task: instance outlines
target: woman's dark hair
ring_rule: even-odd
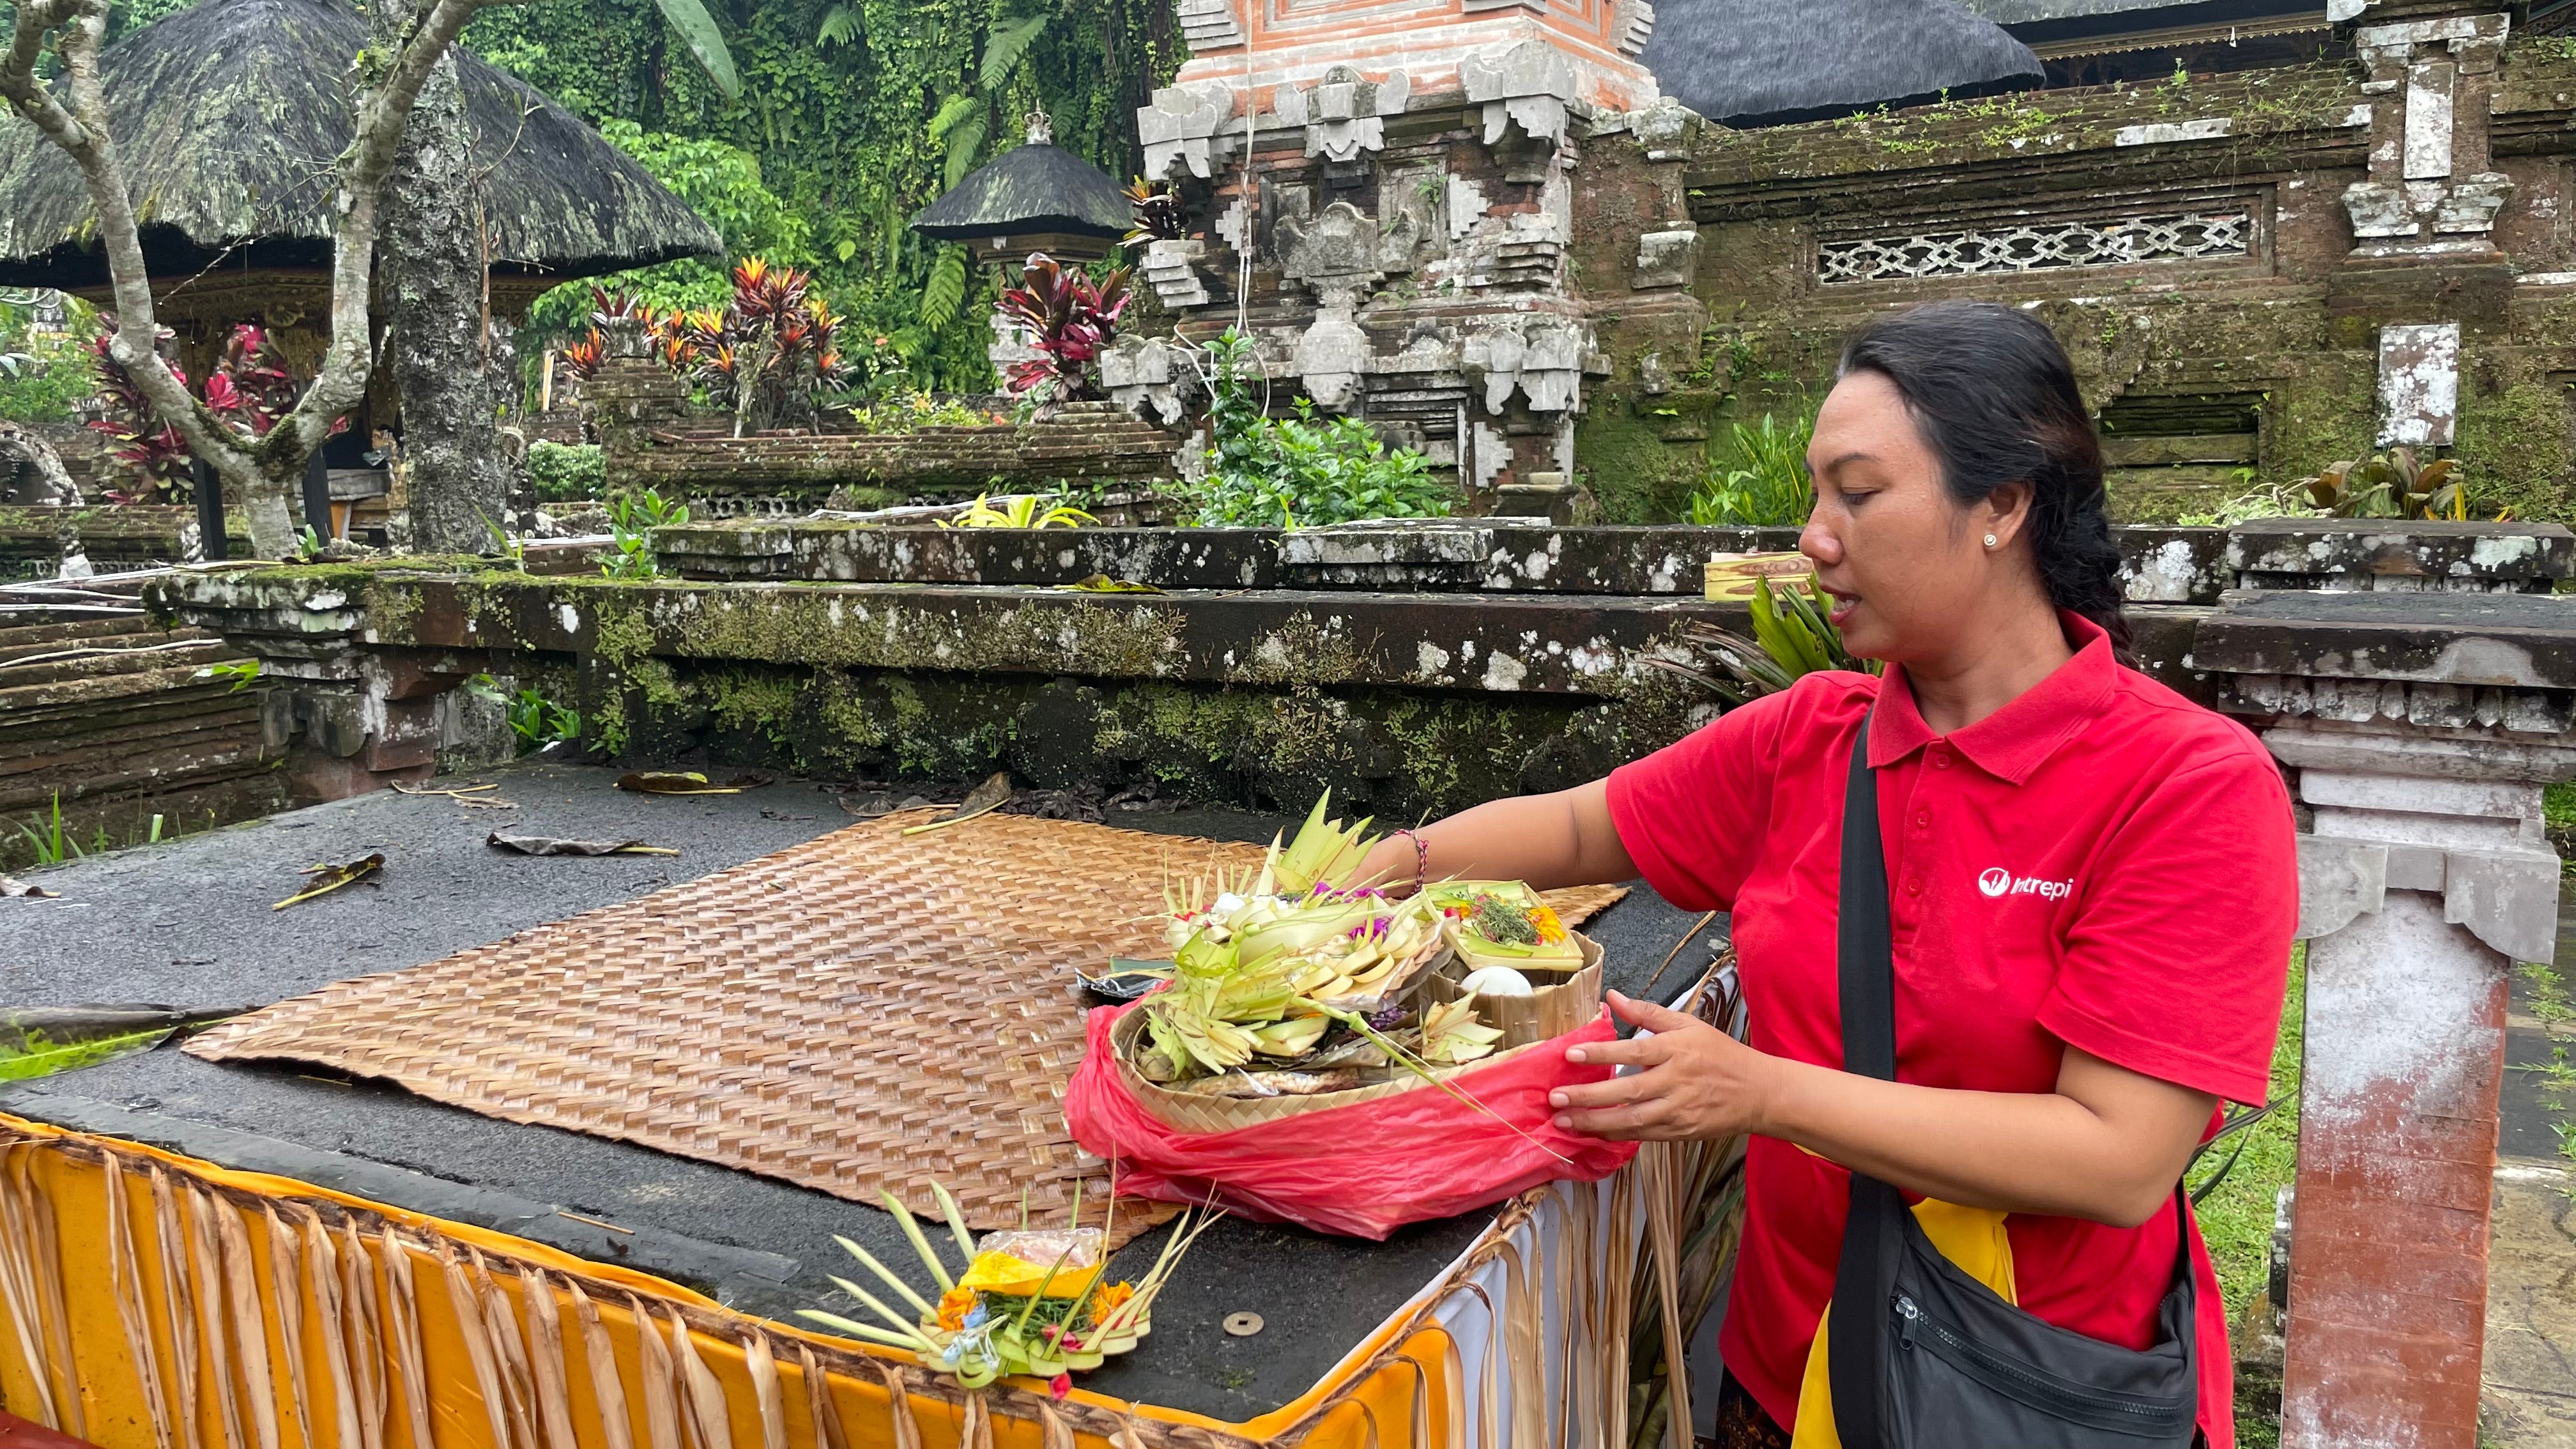
[[[2120,657],[2129,658],[2130,634],[2122,611],[2121,557],[2110,535],[2101,445],[2063,348],[2047,327],[2028,313],[1990,302],[1948,301],[1918,306],[1871,322],[1851,339],[1843,352],[1838,375],[1875,372],[1896,387],[1925,443],[1941,461],[1944,486],[1959,507],[1973,506],[2006,482],[2027,481],[2033,490],[2028,529],[2040,576],[2052,602],[2103,627]]]

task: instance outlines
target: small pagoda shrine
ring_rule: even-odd
[[[1042,112],[1030,115],[1025,142],[977,170],[914,216],[909,227],[925,237],[964,244],[979,264],[1010,266],[1039,251],[1060,260],[1099,260],[1109,256],[1132,226],[1132,208],[1122,188],[1095,166],[1054,144],[1050,119]]]

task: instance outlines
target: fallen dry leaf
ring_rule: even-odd
[[[385,856],[379,851],[356,861],[335,865],[318,865],[306,868],[302,873],[313,878],[312,883],[303,891],[273,905],[272,909],[277,910],[327,894],[376,875],[385,863]]]
[[[621,776],[615,783],[618,789],[640,793],[670,795],[707,795],[740,793],[744,786],[733,784],[711,784],[705,775],[695,772],[633,772]]]
[[[610,841],[568,839],[508,833],[496,830],[487,835],[487,845],[533,856],[596,856],[614,854],[630,854],[676,856],[681,853],[676,849],[654,846],[639,840]]]
[[[996,810],[1012,798],[1013,788],[1007,770],[994,773],[969,793],[953,814],[937,821],[905,828],[900,834],[908,837],[956,824]]]

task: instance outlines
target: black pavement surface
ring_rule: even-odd
[[[449,799],[380,793],[27,875],[62,900],[0,900],[0,1007],[122,1001],[255,1006],[295,996],[338,979],[406,967],[739,863],[852,823],[830,789],[786,780],[736,796],[652,798],[613,790],[613,770],[526,764],[439,785],[496,780],[515,810],[466,809]],[[821,1306],[861,1316],[824,1278],[855,1275],[831,1235],[848,1234],[892,1265],[913,1260],[883,1212],[764,1177],[556,1129],[509,1124],[420,1099],[397,1087],[284,1064],[215,1065],[165,1048],[0,1092],[0,1111],[162,1145],[231,1166],[271,1171],[659,1273],[749,1312],[789,1320],[796,1307]],[[1098,1391],[1237,1421],[1293,1400],[1475,1238],[1488,1213],[1405,1229],[1383,1245],[1231,1221],[1210,1232],[1156,1308],[1154,1333],[1137,1352],[1085,1379]],[[1641,888],[1586,929],[1606,946],[1613,984],[1636,990],[1697,921]],[[683,851],[670,857],[536,858],[485,846],[496,824],[531,834],[643,839]],[[1122,815],[1111,823],[1164,832],[1264,841],[1284,822],[1239,811]],[[306,866],[352,859],[384,852],[384,881],[276,912]],[[1656,989],[1667,994],[1707,961],[1713,930],[1691,944]],[[1155,1232],[1128,1247],[1118,1271],[1140,1273],[1162,1240]],[[1267,1324],[1250,1339],[1225,1336],[1221,1319],[1249,1309]],[[633,1231],[609,1232],[558,1214],[572,1212]]]

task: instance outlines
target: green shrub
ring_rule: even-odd
[[[1310,399],[1297,399],[1295,419],[1269,419],[1245,377],[1252,342],[1231,330],[1211,345],[1210,474],[1187,490],[1196,526],[1310,526],[1377,518],[1448,516],[1456,503],[1452,491],[1430,475],[1428,461],[1417,451],[1390,447],[1365,422],[1351,417],[1319,418]]]
[[[5,313],[0,313],[0,420],[31,424],[70,422],[77,407],[99,391],[87,345],[76,333],[45,333],[10,328]]]
[[[533,443],[528,450],[527,471],[537,498],[542,502],[598,499],[605,489],[604,450],[598,444],[560,444],[543,440]]]
[[[664,500],[657,492],[649,489],[639,492],[623,493],[609,500],[614,551],[601,565],[602,576],[618,579],[651,579],[660,576],[658,561],[651,548],[649,534],[652,528],[686,524],[691,512],[684,503]]]
[[[1805,455],[1814,431],[1812,414],[1785,429],[1778,426],[1773,417],[1765,413],[1758,428],[1738,421],[1731,427],[1731,458],[1711,458],[1705,478],[1689,504],[1689,522],[1700,526],[1795,526],[1804,524],[1812,507],[1812,493],[1806,476]]]

